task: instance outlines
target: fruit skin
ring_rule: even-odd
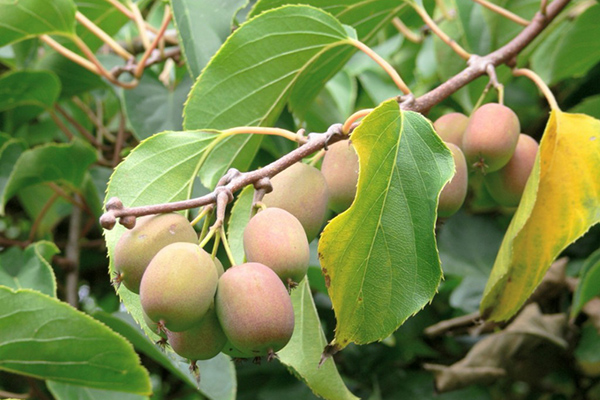
[[[463,136],[462,149],[468,164],[470,168],[478,169],[485,173],[495,172],[507,164],[514,152],[520,134],[520,124],[517,115],[508,107],[495,103],[488,103],[477,109],[472,115]]]
[[[218,274],[211,256],[196,244],[186,243],[173,243],[160,250],[152,260],[143,276],[140,288],[140,300],[144,311],[154,322],[162,322],[168,330],[176,332],[187,330],[197,324],[204,316],[212,304],[218,281]]]
[[[186,218],[179,214],[171,213],[140,217],[134,228],[125,232],[116,244],[114,254],[114,269],[120,277],[120,281],[132,292],[139,293],[141,280],[144,272],[153,257],[164,247],[172,243],[179,242],[196,243],[198,239],[195,231]]]
[[[304,163],[298,162],[270,179],[274,190],[264,196],[263,201],[268,207],[276,207],[281,208],[289,212],[299,220],[304,228],[309,242],[313,240],[317,235],[325,221],[329,196],[329,191],[323,174],[317,169]]]
[[[142,310],[143,317],[144,321],[149,328],[155,333],[164,339],[167,339],[167,335],[163,330],[159,329],[159,326],[157,322],[152,321],[148,315]]]
[[[220,279],[215,301],[218,319],[228,339],[234,347],[244,354],[250,354],[255,357],[269,355],[281,349],[289,342],[294,330],[294,312],[289,294],[278,276],[267,266],[257,263],[246,263],[228,269]]]
[[[446,114],[438,118],[433,124],[434,128],[436,132],[444,142],[451,143],[459,147],[462,146],[463,135],[470,119],[465,115],[457,112],[452,113]]]
[[[448,217],[456,213],[460,208],[464,202],[467,194],[468,184],[468,170],[465,158],[459,147],[451,143],[445,143],[451,151],[455,165],[455,173],[449,182],[445,185],[440,194],[438,208],[438,216],[444,218]]]
[[[357,188],[359,169],[359,162],[357,153],[349,140],[343,140],[330,146],[325,155],[322,162],[321,171],[328,185],[330,197],[329,200],[329,207],[335,212],[340,213],[347,209],[352,203],[355,197]]]
[[[304,229],[298,219],[288,212],[279,208],[271,207],[257,213],[249,222],[244,230],[243,243],[247,261],[261,263],[272,269],[284,283],[288,284],[288,279],[298,284],[304,277],[308,269],[310,252],[309,245]]]
[[[197,325],[189,329],[182,332],[175,332],[167,331],[168,341],[174,351],[181,356],[193,360],[205,360],[210,359],[219,354],[225,345],[227,339],[220,325],[216,315],[214,304],[212,304],[207,313]]]
[[[252,358],[255,356],[250,353],[245,353],[241,351],[234,346],[233,346],[229,340],[227,340],[222,350],[221,351],[225,354],[233,358]]]
[[[533,168],[538,150],[539,146],[537,142],[529,136],[524,134],[520,134],[514,154],[507,164],[497,172],[491,173],[485,176],[484,180],[486,187],[492,198],[501,205],[508,207],[513,207],[518,206],[525,188],[526,183]]]

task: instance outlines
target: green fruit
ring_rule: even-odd
[[[285,284],[296,283],[300,282],[306,274],[309,262],[309,244],[304,230],[298,219],[288,212],[279,208],[271,207],[256,214],[249,222],[244,230],[243,243],[247,261],[261,263],[272,269]]]
[[[195,326],[187,330],[180,332],[167,331],[168,342],[176,353],[183,357],[194,361],[210,359],[220,353],[226,343],[227,339],[220,325],[213,305],[199,323]]]
[[[352,203],[355,197],[357,188],[359,168],[359,162],[357,154],[349,139],[336,143],[330,146],[325,155],[322,164],[321,171],[328,185],[330,197],[329,200],[329,207],[334,211],[338,213],[342,212],[348,208]]]
[[[468,186],[468,171],[465,158],[459,147],[451,143],[445,143],[451,151],[455,165],[455,173],[451,180],[445,185],[440,194],[438,209],[438,216],[444,218],[448,217],[456,213],[460,208],[464,202],[466,197]]]
[[[271,180],[273,191],[265,195],[263,201],[267,206],[281,208],[291,213],[300,221],[310,242],[316,237],[325,221],[329,194],[327,183],[319,170],[311,166],[298,162],[275,176]]]
[[[218,274],[211,256],[196,244],[186,243],[174,243],[165,247],[157,253],[150,263],[144,274],[140,287],[140,300],[144,310],[151,320],[161,323],[169,330],[176,332],[187,330],[194,326],[204,317],[213,301],[217,286]]]
[[[451,143],[459,147],[462,146],[463,135],[466,129],[469,119],[466,115],[456,112],[446,114],[438,118],[433,124],[434,128],[436,132],[444,142]]]
[[[114,254],[114,269],[118,276],[118,281],[122,282],[129,290],[135,293],[139,293],[141,280],[145,270],[152,259],[162,248],[172,243],[181,242],[197,243],[197,235],[187,219],[180,214],[170,213],[142,217],[138,219],[134,228],[125,232],[116,244]]]
[[[508,207],[514,207],[518,205],[523,193],[528,179],[534,165],[539,145],[532,137],[520,133],[516,148],[512,157],[506,165],[498,171],[485,176],[484,180],[486,187],[492,198],[501,205]]]
[[[515,150],[520,132],[520,125],[517,115],[509,108],[503,105],[495,103],[488,103],[477,109],[471,116],[463,137],[462,149],[469,166],[485,173],[495,172],[508,163]]]
[[[289,294],[278,276],[267,266],[257,263],[246,263],[228,269],[220,279],[215,301],[218,319],[228,339],[234,347],[244,354],[250,354],[254,357],[258,356],[271,355],[285,346],[291,338],[294,328],[294,312]]]

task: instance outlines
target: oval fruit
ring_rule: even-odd
[[[243,243],[247,261],[261,263],[272,269],[284,283],[291,286],[295,283],[299,283],[305,276],[308,268],[310,251],[308,241],[304,230],[298,219],[288,212],[279,208],[271,207],[257,213],[249,222],[244,230]]]
[[[435,130],[438,135],[444,142],[451,143],[459,147],[462,146],[463,135],[470,119],[465,115],[457,112],[452,113],[446,114],[438,118],[433,124]]]
[[[273,191],[265,195],[263,201],[268,207],[277,207],[288,211],[298,219],[304,228],[309,242],[316,237],[325,221],[329,196],[328,185],[320,170],[303,163],[298,162],[275,176],[271,180]]]
[[[132,292],[139,293],[141,280],[145,270],[154,256],[163,248],[171,243],[182,242],[196,243],[198,239],[196,233],[185,216],[173,213],[139,217],[134,228],[125,232],[120,238],[115,247],[114,256],[114,269],[117,273],[120,281]]]
[[[329,190],[329,207],[334,211],[338,213],[342,212],[348,208],[352,203],[355,197],[357,188],[359,169],[359,162],[357,153],[349,140],[343,140],[330,146],[325,155],[322,162],[321,171],[327,183]]]
[[[275,272],[266,266],[258,263],[245,263],[227,270],[220,279],[215,301],[217,316],[230,343],[242,353],[257,356],[271,355],[285,346],[291,338],[294,328],[294,312],[290,297],[285,287]]]
[[[176,332],[187,330],[200,322],[212,304],[218,281],[217,271],[211,256],[196,244],[186,243],[174,243],[165,247],[157,253],[150,263],[143,276],[140,288],[140,300],[144,311],[152,321],[162,323],[168,330]]]
[[[452,153],[455,165],[455,173],[449,182],[445,185],[440,194],[438,206],[438,216],[444,218],[448,217],[456,213],[460,208],[464,202],[467,194],[468,184],[468,172],[465,158],[459,147],[451,143],[446,143],[446,144]]]

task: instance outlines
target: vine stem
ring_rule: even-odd
[[[512,72],[514,76],[522,76],[526,77],[534,82],[540,90],[545,97],[550,106],[551,110],[560,111],[560,107],[559,107],[555,97],[546,83],[542,80],[540,76],[533,71],[529,69],[523,68],[518,69],[513,69]]]
[[[58,193],[53,192],[52,196],[46,202],[36,217],[32,225],[28,238],[28,242],[34,242],[35,236],[43,218],[44,218],[49,210],[58,198],[60,197]]]
[[[426,113],[435,105],[439,103],[469,83],[486,73],[486,69],[488,64],[496,66],[507,63],[514,59],[525,47],[533,41],[554,18],[569,4],[571,0],[553,0],[547,7],[546,14],[537,13],[529,25],[522,30],[519,34],[508,43],[499,49],[483,57],[479,57],[479,62],[472,63],[466,68],[437,87],[412,101],[401,105],[404,110],[409,110],[422,113]]]
[[[214,235],[217,229],[211,228],[208,231],[208,232],[204,238],[203,238],[199,244],[199,246],[203,248],[210,240]]]
[[[40,36],[40,39],[50,47],[68,59],[74,62],[88,70],[96,74],[99,74],[99,71],[96,65],[87,59],[72,51],[63,46],[57,42],[49,36],[44,34]]]
[[[151,44],[147,47],[141,59],[138,63],[136,68],[134,71],[134,77],[139,78],[142,74],[146,65],[146,63],[152,52],[156,48],[158,44],[161,40],[171,20],[172,16],[170,12],[170,7],[166,4],[165,8],[163,20],[159,29],[154,39]]]
[[[475,2],[508,19],[520,25],[525,26],[529,25],[530,21],[527,20],[515,14],[504,8],[490,2],[486,0],[472,0]]]
[[[100,224],[106,229],[113,229],[117,219],[122,223],[127,221],[121,219],[131,216],[137,217],[152,214],[157,214],[189,209],[216,203],[219,196],[223,192],[227,193],[232,200],[233,193],[250,184],[256,184],[265,179],[269,179],[305,157],[334,143],[345,138],[341,130],[342,124],[334,124],[324,133],[309,133],[307,142],[279,159],[257,170],[241,173],[235,170],[231,170],[225,175],[232,178],[222,179],[213,192],[197,198],[168,203],[126,208],[115,198],[110,199],[107,205],[107,211],[100,217]],[[211,228],[207,236],[214,234],[215,229]],[[202,242],[208,242],[205,237]]]
[[[146,22],[141,14],[140,10],[136,4],[129,0],[128,4],[131,10],[132,19],[133,19],[137,27],[144,49],[148,50],[150,46],[150,41],[148,35],[146,31]]]
[[[403,23],[400,18],[396,17],[392,18],[392,23],[397,30],[408,40],[412,42],[417,44],[422,43],[423,39],[421,35],[416,34]]]
[[[272,127],[260,127],[244,126],[242,127],[238,127],[227,129],[222,131],[221,130],[222,134],[256,134],[271,135],[280,136],[295,142],[299,142],[299,135],[296,133],[285,129]]]
[[[375,109],[364,109],[356,112],[349,117],[344,123],[342,127],[342,130],[343,134],[347,135],[351,132],[352,126],[356,121],[367,116],[368,114],[374,110]]]
[[[209,213],[209,208],[207,207],[203,207],[202,210],[194,220],[192,220],[190,224],[193,226],[194,226],[203,218]]]
[[[75,15],[77,21],[105,43],[114,50],[116,54],[120,56],[127,61],[128,60],[133,58],[134,56],[125,49],[119,44],[109,35],[103,30],[90,20],[83,14],[81,12],[77,11]]]
[[[446,34],[436,23],[429,15],[425,9],[420,7],[416,4],[411,3],[414,9],[419,15],[423,20],[428,27],[445,43],[456,53],[463,59],[468,60],[472,56],[464,49],[455,41]]]
[[[352,39],[350,43],[366,54],[382,67],[386,73],[390,76],[398,88],[405,94],[411,94],[410,90],[398,73],[388,62],[376,53],[369,47],[360,41]]]

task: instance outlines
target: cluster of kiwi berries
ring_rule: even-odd
[[[450,182],[445,186],[440,195],[438,210],[438,215],[443,218],[451,216],[460,209],[466,198],[470,178],[482,178],[483,184],[477,189],[484,190],[499,206],[516,207],[519,203],[527,181],[534,165],[538,147],[537,142],[530,136],[520,133],[520,123],[516,114],[509,107],[495,103],[488,103],[475,110],[470,118],[460,113],[452,113],[444,115],[436,120],[433,125],[436,131],[452,152],[456,167],[456,173]]]
[[[236,359],[252,358],[259,362],[261,356],[272,357],[290,341],[294,328],[294,313],[289,292],[305,277],[309,263],[309,242],[316,237],[326,219],[328,205],[339,211],[349,206],[354,197],[358,172],[358,159],[348,142],[332,146],[323,163],[323,172],[304,163],[296,163],[272,179],[273,191],[263,198],[264,208],[251,218],[244,231],[243,243],[247,262],[224,270],[222,263],[200,247],[197,233],[185,217],[176,213],[154,215],[138,218],[134,228],[125,232],[116,244],[114,254],[115,283],[120,284],[139,296],[146,324],[161,336],[163,345],[168,343],[176,353],[190,360],[194,369],[196,360],[209,359],[222,352]],[[356,165],[348,170],[346,159],[350,155]]]

